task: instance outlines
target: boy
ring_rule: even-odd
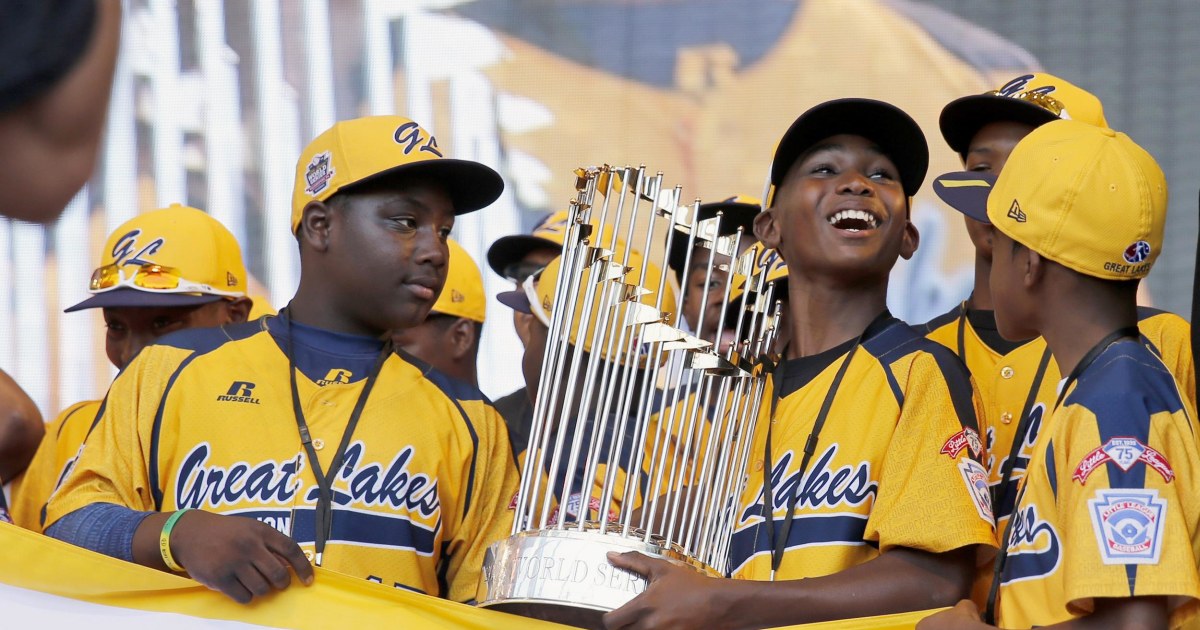
[[[1194,431],[1195,408],[1181,396],[1176,380],[1139,334],[1136,302],[1137,282],[1148,274],[1161,248],[1167,201],[1166,181],[1152,157],[1122,133],[1065,119],[1042,125],[1019,142],[988,195],[988,176],[965,172],[963,189],[986,199],[986,217],[979,212],[980,202],[959,207],[994,225],[991,285],[1000,333],[1008,340],[1042,336],[1058,364],[1067,374],[1037,436],[997,562],[999,579],[987,604],[988,619],[1003,627],[1163,627],[1180,625],[1197,613],[1200,585],[1195,550],[1200,542],[1200,486],[1193,473],[1200,461]],[[922,627],[983,627],[974,603],[965,602],[924,622]]]
[[[298,162],[291,225],[300,248],[301,280],[296,295],[280,315],[241,325],[175,334],[145,348],[113,383],[100,418],[71,473],[47,505],[48,535],[144,565],[181,572],[241,603],[289,586],[292,571],[306,584],[314,578],[310,561],[330,570],[462,602],[473,600],[485,549],[511,530],[511,513],[504,508],[516,489],[516,475],[502,421],[478,390],[412,364],[392,351],[388,331],[414,326],[426,317],[445,281],[448,237],[456,215],[486,207],[500,195],[504,184],[496,172],[480,163],[444,158],[435,138],[414,122],[394,115],[341,121],[309,143]]]
[[[972,373],[984,404],[985,445],[998,534],[1002,533],[1013,506],[1016,484],[1024,475],[1031,448],[1044,417],[1057,394],[1056,385],[1062,376],[1043,338],[1006,341],[997,333],[989,282],[994,228],[988,223],[964,214],[967,231],[976,250],[974,291],[962,305],[924,325],[927,336],[956,352]],[[960,98],[945,106],[939,123],[946,143],[962,156],[965,171],[999,174],[1016,144],[1036,127],[1064,117],[1101,127],[1108,127],[1100,101],[1088,92],[1060,78],[1042,72],[1015,77],[993,92]],[[1195,370],[1188,342],[1190,329],[1186,321],[1174,314],[1139,307],[1139,328],[1178,379],[1187,398],[1194,392]],[[985,567],[986,576],[976,587],[977,602],[983,603],[991,570]],[[934,182],[935,192],[944,197],[946,190],[939,179]]]
[[[608,627],[766,627],[945,606],[967,594],[977,545],[993,545],[992,522],[983,469],[973,458],[981,453],[969,376],[946,349],[923,339],[886,311],[888,274],[898,258],[913,255],[919,238],[909,216],[909,200],[923,181],[928,162],[926,140],[914,120],[892,105],[867,99],[845,99],[817,105],[798,118],[780,141],[772,165],[773,203],[755,222],[755,235],[787,261],[790,341],[760,415],[738,521],[731,546],[734,580],[711,579],[685,568],[634,553],[609,556],[614,565],[648,576],[647,591],[604,618]]]
[[[165,335],[180,330],[245,322],[253,305],[246,295],[246,272],[238,243],[232,233],[206,212],[176,204],[139,215],[120,226],[108,236],[89,289],[93,296],[69,308],[66,313],[101,307],[106,325],[105,348],[111,363],[121,371],[142,348]],[[80,402],[67,408],[50,424],[29,469],[14,482],[12,510],[15,524],[37,531],[42,531],[42,509],[51,493],[69,472],[71,465],[100,410],[101,400]]]

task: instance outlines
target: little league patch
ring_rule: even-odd
[[[1159,498],[1157,490],[1111,489],[1101,489],[1096,492],[1096,498],[1089,500],[1092,521],[1103,564],[1155,564],[1159,562],[1167,503],[1165,499]]]
[[[1175,474],[1167,459],[1158,451],[1131,437],[1115,437],[1087,454],[1076,467],[1072,479],[1084,485],[1091,474],[1102,465],[1111,461],[1123,471],[1129,471],[1134,464],[1140,461],[1160,474],[1167,483],[1173,481]]]

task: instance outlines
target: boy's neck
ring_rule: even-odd
[[[1082,286],[1076,291],[1065,291],[1043,304],[1042,311],[1044,315],[1040,331],[1064,376],[1070,374],[1088,352],[1110,334],[1122,328],[1138,326],[1136,301],[1130,296],[1124,296],[1117,292],[1090,290]]]
[[[862,334],[869,324],[886,309],[886,282],[871,285],[851,286],[809,280],[794,276],[789,276],[788,324],[791,336],[785,358],[789,359],[810,356],[833,348]]]
[[[976,252],[974,268],[974,286],[971,294],[967,301],[967,307],[971,310],[994,310],[990,289],[990,282],[991,262]]]
[[[372,330],[353,318],[349,317],[340,307],[339,300],[323,295],[302,279],[298,290],[288,306],[289,316],[294,321],[309,326],[340,333],[369,337],[381,337],[384,331]]]

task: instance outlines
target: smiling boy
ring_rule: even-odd
[[[696,627],[767,627],[943,606],[967,594],[976,546],[994,544],[984,468],[974,459],[981,452],[970,380],[960,362],[942,347],[923,339],[886,310],[888,275],[899,257],[909,258],[918,246],[918,234],[910,219],[910,199],[922,183],[928,163],[926,140],[914,120],[892,105],[865,99],[845,99],[820,104],[799,117],[780,141],[772,166],[773,202],[755,221],[755,233],[766,247],[775,248],[787,263],[789,342],[763,406],[731,548],[734,580],[709,578],[685,568],[634,553],[609,556],[613,564],[648,576],[648,590],[604,619],[609,628]]]

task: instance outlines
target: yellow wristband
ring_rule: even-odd
[[[162,558],[168,569],[174,572],[185,572],[185,569],[175,561],[170,549],[170,533],[181,516],[191,508],[184,508],[175,512],[168,518],[163,527],[160,534],[160,553]]]

